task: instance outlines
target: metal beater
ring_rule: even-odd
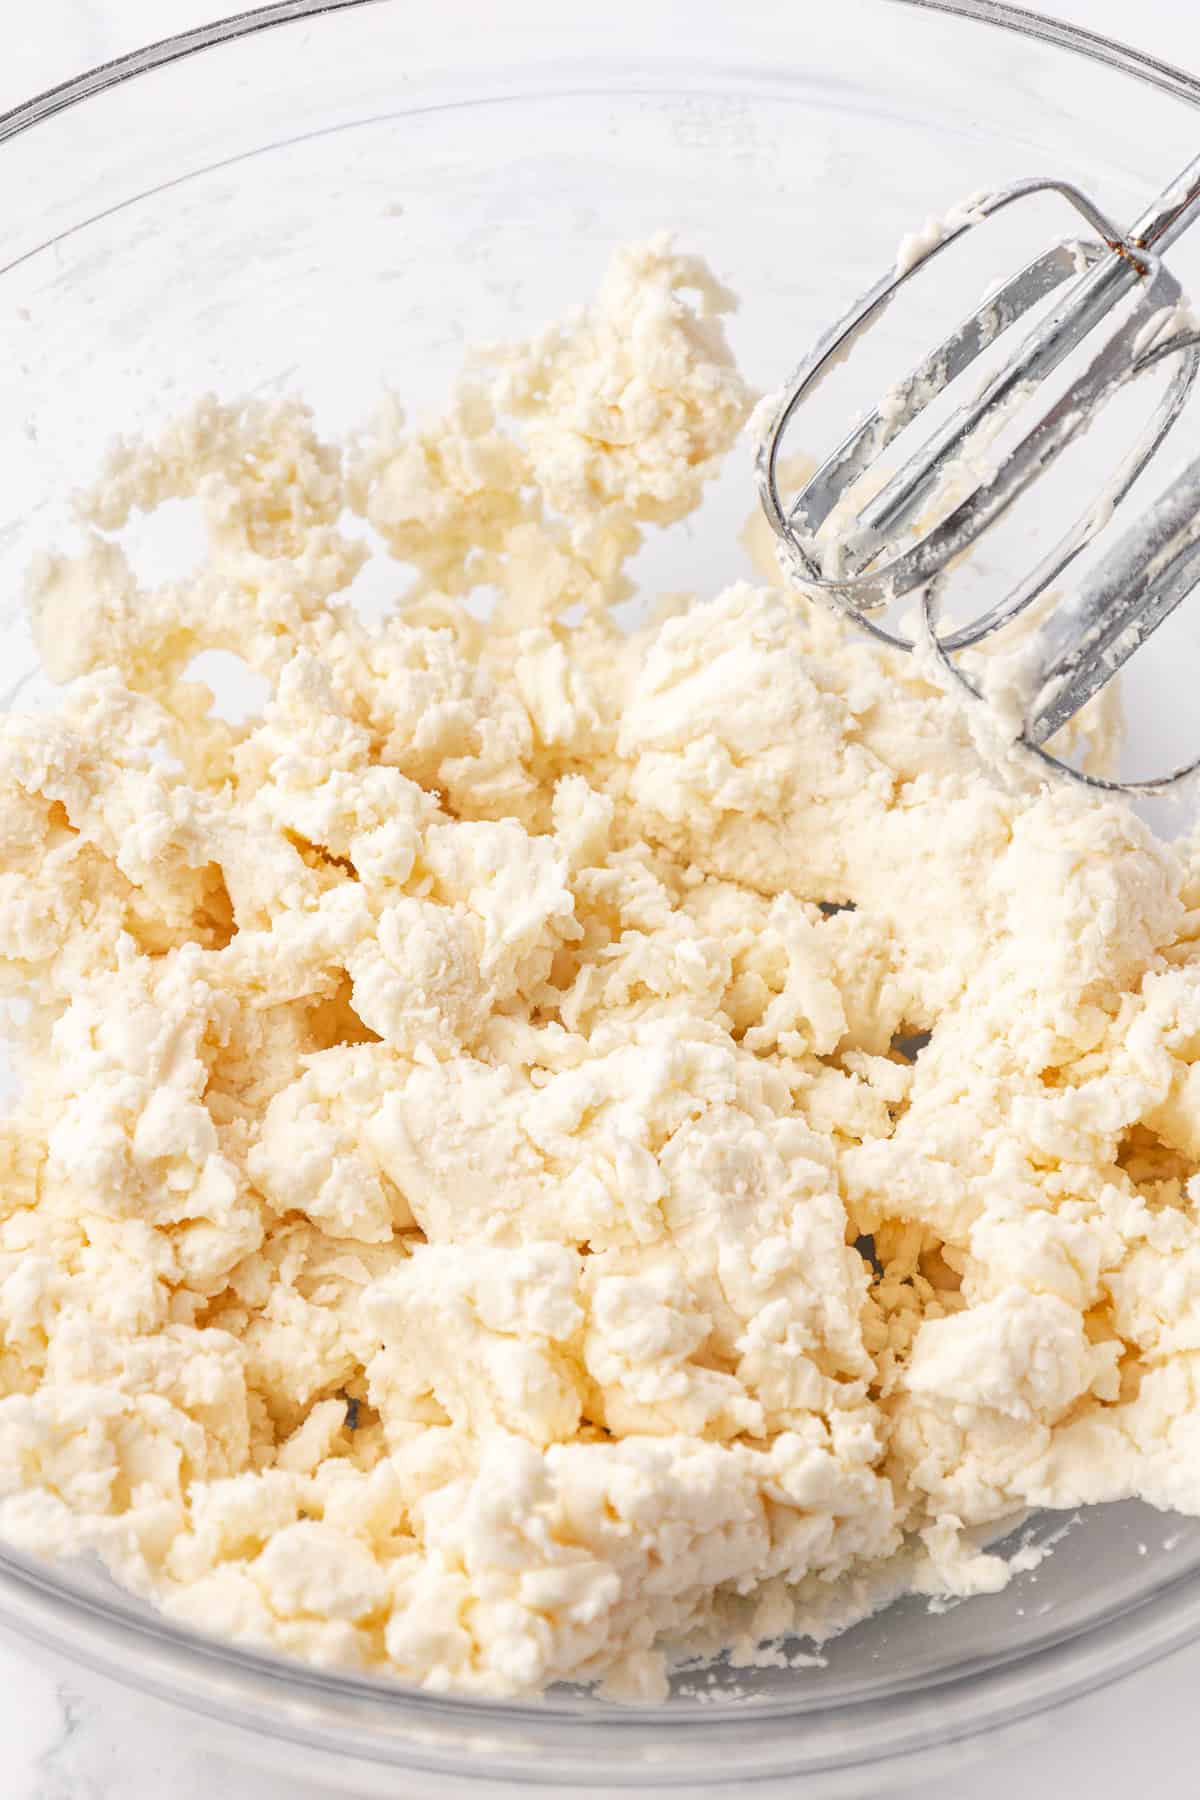
[[[919,599],[923,632],[947,673],[976,697],[981,690],[954,657],[992,636],[1038,598],[1106,524],[1179,417],[1200,369],[1200,332],[1178,328],[1181,289],[1159,256],[1200,214],[1200,157],[1189,165],[1123,235],[1075,185],[1051,179],[1029,179],[970,203],[939,236],[907,253],[820,340],[790,378],[759,451],[757,469],[762,505],[779,542],[781,564],[804,590],[823,597],[886,645],[909,650],[915,643],[870,617],[903,595]],[[785,505],[779,487],[782,446],[803,400],[916,273],[974,226],[1015,202],[1048,189],[1066,198],[1097,235],[1072,238],[1042,253],[1000,286],[861,420]],[[1044,762],[1099,787],[1159,792],[1200,766],[1200,758],[1155,781],[1122,783],[1079,774],[1042,747],[1114,674],[1200,580],[1200,464],[1192,462],[1037,629],[1020,742]],[[949,564],[977,541],[1090,424],[1114,391],[1169,355],[1180,360],[1152,416],[1101,499],[1076,520],[1031,573],[968,625],[938,632],[940,602]],[[1023,315],[1062,286],[1063,295],[977,395],[961,403],[913,456],[857,507],[850,492],[900,432]],[[1135,304],[1080,376],[994,469],[979,465],[979,455],[1033,391],[1129,295]],[[912,533],[924,510],[950,490],[954,504],[914,542]]]

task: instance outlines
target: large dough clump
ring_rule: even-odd
[[[669,1648],[806,1625],[814,1595],[915,1551],[914,1580],[957,1593],[998,1584],[1006,1568],[977,1543],[1015,1510],[1127,1496],[1200,1513],[1200,1222],[1200,880],[1115,803],[1004,784],[982,765],[953,706],[922,677],[768,583],[672,603],[632,635],[613,621],[641,537],[690,513],[751,408],[722,333],[729,296],[663,240],[618,256],[593,308],[532,343],[477,361],[443,417],[411,431],[393,405],[351,450],[323,442],[303,406],[205,402],[151,444],[122,444],[81,512],[89,546],[34,571],[33,618],[62,707],[0,726],[0,942],[10,990],[28,997],[20,1096],[0,1138],[0,1532],[38,1553],[93,1551],[176,1618],[309,1657],[487,1695],[603,1677],[616,1692],[658,1693]],[[210,556],[190,580],[143,590],[121,544],[132,515],[184,498],[203,511]],[[261,716],[230,724],[188,670],[203,650],[235,652],[270,688]],[[383,622],[360,618],[353,585],[367,553],[359,519],[410,567]],[[488,626],[466,602],[483,586],[496,596]]]

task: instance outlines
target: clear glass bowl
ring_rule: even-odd
[[[154,426],[199,391],[300,390],[334,429],[365,418],[386,382],[418,407],[442,395],[465,343],[526,331],[587,295],[614,244],[669,225],[703,250],[745,298],[732,335],[750,377],[772,388],[831,314],[887,264],[903,231],[968,191],[1045,170],[1076,180],[1128,217],[1194,152],[1200,85],[1182,73],[1088,35],[983,0],[940,6],[857,0],[828,5],[617,0],[589,10],[550,0],[443,0],[434,8],[391,0],[290,0],[155,46],[61,87],[0,120],[0,331],[6,398],[0,413],[0,680],[8,703],[47,704],[18,595],[29,556],[65,530],[64,496],[89,474],[112,433]],[[302,1773],[324,1772],[339,1793],[438,1794],[546,1786],[581,1790],[862,1794],[929,1771],[931,1760],[1134,1669],[1200,1634],[1200,1525],[1128,1504],[1084,1515],[1046,1562],[999,1594],[940,1613],[907,1599],[829,1645],[824,1668],[715,1671],[712,1683],[682,1680],[669,1705],[626,1710],[576,1695],[533,1705],[472,1703],[298,1666],[171,1628],[94,1576],[50,1570],[0,1553],[0,1620],[25,1638],[236,1734],[243,1751]],[[640,567],[646,582],[712,589],[744,570],[734,528],[753,505],[748,459],[735,458],[695,529],[650,545]],[[1163,695],[1194,693],[1200,650],[1186,607],[1175,638],[1154,648],[1132,685],[1133,745],[1175,751]],[[1171,261],[1195,292],[1200,245],[1183,242]]]

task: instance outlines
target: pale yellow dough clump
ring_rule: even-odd
[[[1200,1513],[1200,949],[1200,880],[1123,809],[1069,789],[1007,786],[984,768],[954,707],[903,659],[889,659],[775,586],[675,601],[633,636],[612,620],[641,533],[687,515],[751,410],[720,325],[729,301],[702,266],[660,241],[618,256],[594,308],[534,343],[476,362],[444,418],[410,431],[394,407],[350,450],[322,442],[301,405],[205,403],[151,444],[121,446],[81,511],[89,545],[35,571],[34,622],[62,707],[0,727],[0,945],[11,988],[32,998],[19,1099],[0,1139],[0,1534],[38,1553],[94,1552],[174,1618],[302,1655],[479,1694],[532,1691],[563,1677],[655,1694],[672,1646],[752,1639],[817,1620],[841,1577],[870,1578],[908,1545],[914,1582],[954,1593],[998,1586],[1008,1570],[978,1546],[1014,1510],[1132,1496]],[[192,579],[140,592],[119,539],[132,514],[184,496],[203,505],[211,554]],[[209,648],[237,652],[272,689],[260,718],[222,722],[187,666]],[[368,626],[346,592],[364,560],[363,518],[402,562],[392,616]],[[499,595],[486,628],[463,602],[483,584]]]

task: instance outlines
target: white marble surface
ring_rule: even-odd
[[[44,1668],[21,1647],[0,1639],[0,1800],[208,1800],[299,1800],[300,1794],[333,1800],[344,1791],[336,1778],[314,1785],[232,1766],[201,1729],[196,1742],[135,1695],[123,1700],[81,1672]],[[938,1785],[972,1800],[1006,1800],[1015,1791],[1039,1798],[1084,1789],[1097,1800],[1121,1800],[1138,1790],[1159,1800],[1191,1800],[1196,1788],[1193,1696],[1200,1684],[1200,1645],[1141,1674],[1064,1709],[1024,1739],[986,1754],[981,1763]],[[0,111],[64,77],[148,41],[238,9],[208,0],[40,0],[0,26]],[[1200,10],[1189,0],[1059,0],[1044,0],[1043,10],[1138,44],[1192,67],[1200,67]]]

